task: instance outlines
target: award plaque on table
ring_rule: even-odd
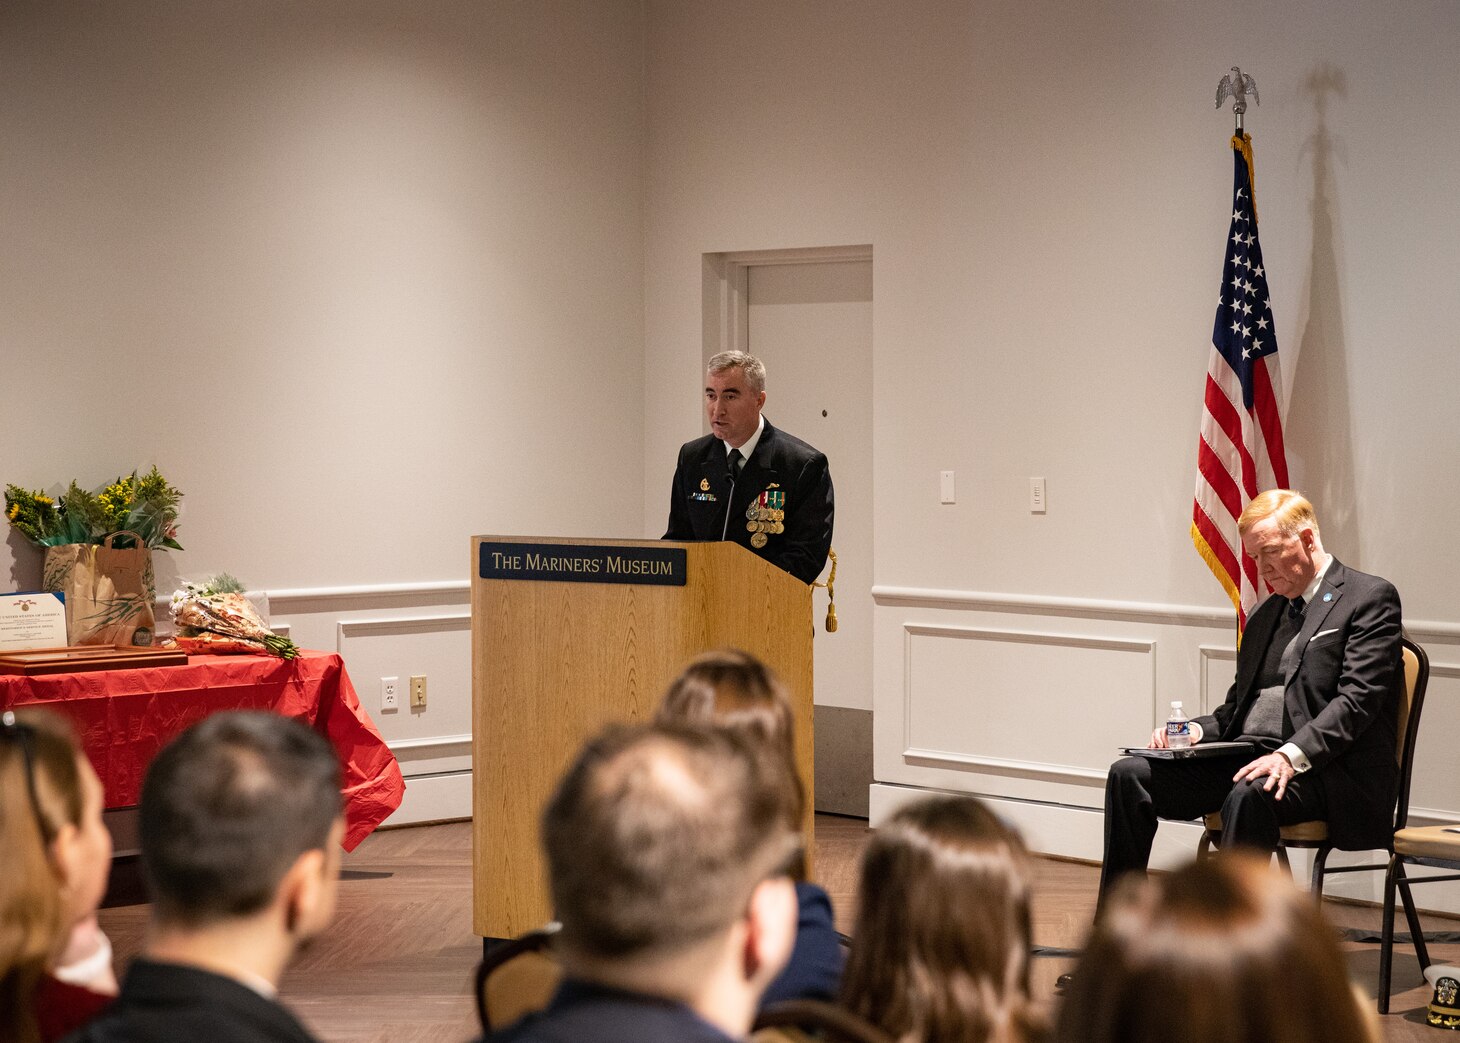
[[[23,651],[67,645],[67,637],[64,596],[54,592],[19,592],[0,595],[0,652]]]

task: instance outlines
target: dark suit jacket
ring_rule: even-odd
[[[711,434],[685,444],[680,451],[673,484],[669,522],[664,539],[686,541],[718,541],[724,538],[742,545],[809,585],[821,573],[833,540],[833,488],[826,456],[803,441],[773,427],[768,420],[753,454],[744,464],[732,490],[728,475],[725,443]],[[768,535],[764,548],[753,548],[745,510],[759,494],[774,485],[784,495],[784,533]]]
[[[1387,847],[1391,841],[1397,781],[1396,747],[1397,712],[1403,684],[1401,607],[1397,591],[1387,580],[1349,569],[1334,559],[1305,615],[1297,640],[1298,655],[1285,682],[1283,736],[1301,748],[1322,778],[1327,797],[1330,838],[1339,848]],[[1257,689],[1258,677],[1270,640],[1287,607],[1286,598],[1270,597],[1251,616],[1239,651],[1236,677],[1226,699],[1211,716],[1196,718],[1208,736],[1225,740],[1237,738]]]
[[[826,891],[818,885],[799,881],[795,886],[798,904],[797,934],[792,953],[786,966],[761,997],[760,1008],[786,1000],[807,998],[834,1001],[838,998],[845,961],[845,953],[835,926],[831,901]]]
[[[674,1001],[625,992],[568,978],[559,988],[548,1007],[542,1011],[529,1014],[511,1026],[487,1036],[487,1043],[683,1043],[732,1043],[731,1038],[684,1006]]]
[[[211,1043],[316,1043],[313,1036],[282,1006],[234,980],[197,968],[138,959],[132,964],[122,984],[120,994],[108,1010],[77,1033],[67,1038],[66,1043],[175,1043],[186,1039]]]

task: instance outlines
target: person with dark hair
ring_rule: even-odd
[[[1196,861],[1167,876],[1126,878],[1111,894],[1085,948],[1058,1018],[1059,1043],[1227,1043],[1234,1041],[1281,1041],[1285,1043],[1377,1043],[1377,1027],[1350,981],[1335,933],[1310,895],[1295,888],[1287,877],[1271,871],[1268,858],[1250,854]]]
[[[343,828],[339,762],[327,740],[296,721],[265,712],[232,712],[213,715],[182,733],[153,760],[144,782],[140,812],[142,863],[152,902],[151,923],[144,951],[127,972],[116,1004],[72,1039],[80,1043],[149,1043],[188,1039],[219,1043],[253,1043],[265,1040],[308,1042],[314,1038],[275,998],[280,977],[297,950],[328,923],[334,910]]]
[[[785,813],[789,827],[799,832],[803,829],[805,796],[795,763],[794,709],[774,673],[756,657],[737,649],[719,649],[702,654],[689,663],[669,687],[655,716],[656,721],[701,723],[731,729],[763,745],[786,764]],[[762,1007],[784,1000],[802,998],[834,1000],[839,991],[844,955],[829,896],[823,888],[807,880],[804,861],[793,868],[799,912],[795,947],[785,968],[762,995]]]
[[[1234,683],[1213,714],[1191,720],[1191,743],[1239,740],[1252,744],[1248,752],[1178,760],[1127,757],[1111,765],[1106,786],[1105,850],[1100,888],[1102,900],[1122,874],[1146,869],[1160,818],[1190,820],[1220,809],[1223,848],[1248,847],[1270,853],[1278,845],[1281,825],[1325,819],[1332,844],[1345,851],[1389,846],[1397,787],[1397,715],[1403,680],[1401,664],[1402,615],[1399,594],[1390,582],[1345,566],[1324,550],[1313,505],[1296,491],[1275,488],[1254,497],[1237,520],[1242,543],[1272,594],[1253,612],[1239,646]],[[1166,746],[1165,726],[1152,732],[1151,747]]]
[[[491,1036],[492,1043],[542,1043],[573,1040],[612,1043],[725,1043],[748,1032],[761,993],[787,961],[795,935],[795,894],[786,870],[800,846],[782,811],[783,765],[756,745],[728,730],[663,724],[640,728],[613,726],[586,746],[559,784],[544,813],[542,827],[551,895],[561,928],[556,944],[566,977],[548,1007]]]
[[[834,495],[827,457],[807,443],[771,425],[760,412],[766,400],[766,369],[760,359],[739,350],[716,353],[708,362],[703,396],[710,433],[681,446],[672,485],[670,513],[664,539],[684,541],[731,541],[741,545],[807,584],[814,582],[824,567],[831,547],[834,518]]]
[[[875,832],[863,856],[860,881],[860,906],[842,989],[842,1004],[902,1043],[1025,1043],[1047,1034],[1030,998],[1031,865],[1021,838],[976,799],[962,795],[925,798],[901,808]]]
[[[43,710],[32,710],[0,714],[0,852],[4,852],[4,871],[0,873],[0,1039],[10,1043],[51,1043],[104,1010],[117,992],[109,940],[97,925],[96,912],[105,890],[112,852],[111,838],[102,820],[103,788],[87,757],[79,751],[70,723]]]

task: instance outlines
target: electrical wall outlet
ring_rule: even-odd
[[[381,712],[388,712],[399,711],[399,677],[381,677]]]
[[[425,675],[411,676],[410,683],[410,705],[412,709],[425,709],[427,704],[427,679]]]

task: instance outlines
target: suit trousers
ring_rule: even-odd
[[[1281,825],[1326,818],[1326,798],[1320,773],[1312,771],[1292,777],[1281,801],[1263,788],[1268,778],[1234,784],[1232,777],[1254,757],[1247,754],[1174,760],[1126,757],[1113,764],[1107,777],[1105,819],[1105,854],[1099,890],[1102,901],[1118,878],[1128,872],[1146,869],[1160,818],[1191,820],[1220,809],[1223,820],[1222,848],[1238,846],[1270,853],[1278,846]]]

